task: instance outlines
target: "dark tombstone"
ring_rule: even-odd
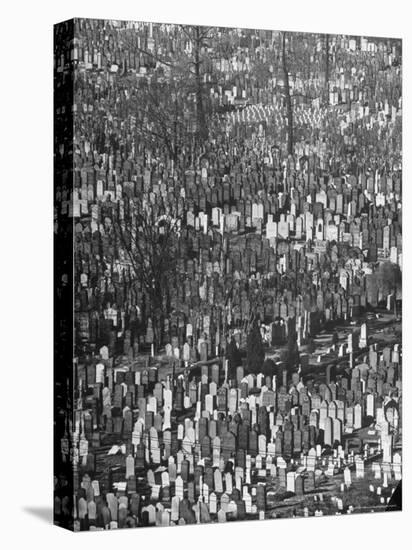
[[[255,456],[258,452],[258,433],[253,429],[249,431],[249,453],[253,456]]]
[[[227,390],[224,386],[217,391],[217,407],[218,411],[226,412],[227,408]]]
[[[264,407],[260,407],[258,411],[258,416],[257,421],[259,426],[260,434],[267,436],[269,428],[269,420],[266,408]]]
[[[145,447],[143,443],[139,443],[136,447],[135,456],[135,467],[137,470],[141,470],[145,468]]]
[[[209,430],[208,429],[208,419],[203,417],[199,419],[198,423],[199,437],[199,441],[202,441],[204,437],[208,435]]]
[[[266,509],[266,490],[265,485],[259,484],[258,484],[256,488],[256,505],[258,510],[261,511],[265,511]]]
[[[210,465],[205,468],[204,475],[204,482],[209,488],[210,492],[214,490],[214,474],[213,469]]]
[[[174,407],[177,412],[182,412],[183,410],[183,406],[184,392],[183,388],[180,384],[176,389],[175,394]]]
[[[124,412],[124,416],[123,435],[126,437],[131,437],[131,434],[133,430],[133,415],[130,409]]]
[[[189,481],[187,486],[188,492],[188,500],[193,503],[195,502],[195,486],[194,482],[190,481]]]
[[[221,447],[221,454],[225,461],[229,460],[229,458],[235,456],[236,448],[236,438],[233,433],[228,431],[223,434],[222,442]]]
[[[184,459],[181,464],[181,472],[180,474],[184,482],[188,482],[189,478],[190,465],[188,460]]]
[[[130,502],[130,510],[132,514],[134,517],[138,517],[139,515],[140,499],[140,495],[136,493],[135,493],[131,495]]]
[[[243,500],[239,500],[236,502],[237,506],[237,516],[238,520],[244,520],[246,517],[246,508],[245,503]]]
[[[295,492],[297,496],[302,496],[304,492],[304,485],[303,478],[302,476],[298,474],[295,478]]]
[[[238,445],[239,449],[242,449],[246,451],[249,449],[249,425],[244,423],[243,423],[239,426],[238,439]]]
[[[145,430],[149,430],[154,424],[154,413],[151,411],[147,411],[145,414]]]
[[[246,466],[246,450],[242,449],[238,449],[236,453],[236,465],[242,468],[245,468]]]
[[[300,454],[302,450],[302,432],[299,430],[295,430],[293,433],[293,454]]]
[[[123,424],[123,418],[120,416],[118,416],[113,419],[114,424],[113,427],[114,433],[118,434],[116,435],[120,435],[122,434]]]
[[[211,440],[209,436],[205,435],[201,440],[201,454],[203,458],[208,458],[212,455],[211,448]]]
[[[284,431],[283,434],[283,452],[286,457],[290,458],[292,454],[293,434],[293,430],[291,426],[290,427],[285,425]]]
[[[128,494],[132,494],[137,492],[137,488],[136,477],[133,475],[129,477],[127,481],[127,492]]]
[[[196,522],[196,518],[193,510],[192,509],[192,505],[188,498],[186,497],[179,502],[179,517],[183,519],[185,522],[185,524],[195,524]]]

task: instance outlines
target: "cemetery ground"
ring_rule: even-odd
[[[395,343],[400,341],[402,326],[402,322],[401,318],[395,316],[384,308],[376,308],[373,314],[366,314],[362,317],[350,323],[346,322],[345,324],[337,323],[331,331],[323,330],[313,339],[316,347],[314,353],[309,360],[310,367],[322,373],[323,368],[332,363],[337,365],[348,364],[348,355],[345,358],[335,359],[333,352],[331,357],[328,352],[332,344],[333,338],[333,333],[336,332],[338,337],[338,343],[342,343],[347,340],[348,334],[353,333],[359,335],[361,324],[366,321],[368,326],[369,344],[376,344],[380,349],[386,345]],[[358,350],[357,355],[362,356],[362,350]]]
[[[394,489],[402,478],[402,320],[399,307],[402,302],[402,43],[393,39],[98,20],[77,19],[56,27],[55,77],[56,81],[56,199],[57,305],[61,312],[74,302],[74,352],[67,374],[63,353],[56,362],[57,389],[55,507],[56,522],[77,531],[365,512],[388,509]],[[56,319],[56,340],[63,343],[73,319]],[[66,271],[66,250],[74,254],[73,281]],[[76,83],[71,99],[63,93],[71,79]]]
[[[338,359],[334,352],[328,353],[333,343],[333,334],[337,333],[339,345],[346,342],[349,333],[359,334],[362,322],[367,321],[369,334],[369,344],[375,344],[381,349],[384,345],[399,342],[401,334],[402,324],[401,318],[395,316],[384,307],[374,309],[373,313],[365,314],[353,322],[337,322],[314,337],[315,349],[313,353],[309,355],[308,366],[304,371],[305,376],[315,374],[319,377],[318,382],[323,381],[326,367],[331,364],[338,365],[348,365],[349,355]],[[212,357],[206,361],[188,362],[187,366],[179,366],[173,357],[167,356],[164,350],[159,350],[158,354],[152,356],[150,350],[145,353],[140,353],[132,363],[127,356],[120,356],[115,360],[116,367],[129,369],[133,365],[133,369],[142,371],[150,366],[156,365],[159,371],[159,376],[164,379],[168,376],[181,374],[188,369],[194,372],[199,371],[202,365],[211,365],[216,362],[221,363],[222,358],[218,356]],[[271,359],[277,359],[286,348],[285,346],[266,346],[265,351],[265,357]],[[300,351],[307,352],[307,346],[303,345]],[[357,354],[362,356],[362,350],[358,350]]]
[[[251,466],[249,488],[254,503],[257,487],[261,485],[265,487],[266,501],[264,518],[307,517],[336,514],[388,511],[388,502],[399,481],[399,475],[392,476],[391,471],[382,461],[382,451],[379,444],[379,436],[374,427],[374,417],[363,421],[363,427],[343,434],[338,449],[336,445],[323,447],[317,459],[318,466],[314,473],[313,483],[310,487],[289,489],[275,471],[269,473],[269,462],[263,469],[257,458]],[[332,365],[337,373],[349,367],[349,355],[337,357],[336,349],[347,340],[349,334],[357,333],[355,323],[337,324],[331,332],[322,331],[315,340],[316,348],[309,360],[307,368],[302,374],[303,383],[310,379],[316,386],[327,382],[326,368]],[[220,358],[215,358],[186,367],[176,368],[175,361],[163,354],[153,357],[144,354],[131,364],[127,364],[127,358],[118,363],[119,371],[146,373],[148,368],[156,368],[158,381],[189,374],[195,376],[208,371]],[[358,329],[367,320],[369,330],[368,337],[377,351],[398,341],[401,329],[400,320],[391,313],[381,309],[357,320]],[[357,451],[364,449],[363,474],[356,473],[349,483],[342,466],[334,467],[334,457],[343,452],[342,457],[353,450]],[[122,439],[113,434],[101,434],[101,443],[96,459],[95,479],[102,480],[107,467],[104,455],[112,450],[114,445],[122,445]],[[149,482],[145,471],[136,469],[136,489],[142,500],[149,502],[153,499],[153,481]],[[259,511],[256,507],[245,514],[237,511],[227,512],[226,521],[260,519]],[[172,425],[177,426],[196,418],[196,402],[183,413],[175,413]],[[116,451],[110,460],[111,475],[120,480],[125,475],[124,460],[116,461]],[[365,359],[365,349],[359,349],[352,357],[353,365],[362,364]],[[297,473],[306,471],[301,462],[302,457],[292,453],[291,466],[296,462]],[[395,437],[392,450],[402,457],[401,437]],[[168,469],[164,466],[151,466],[156,477]],[[355,465],[345,460],[347,469],[355,474]],[[218,521],[218,516],[210,511],[207,521]],[[178,430],[172,427],[172,438],[178,438]],[[338,333],[338,341],[332,344],[334,332]],[[331,471],[328,466],[331,459],[332,463]],[[382,471],[385,478],[382,486]],[[269,350],[270,357],[275,348]],[[312,360],[312,356],[323,360]]]
[[[388,505],[381,502],[380,495],[390,496],[399,483],[394,480],[390,482],[384,493],[378,489],[379,485],[370,467],[365,469],[365,477],[360,480],[355,480],[346,491],[342,491],[341,486],[344,482],[344,473],[338,473],[332,477],[325,477],[320,483],[318,488],[310,493],[299,496],[293,493],[286,493],[275,484],[268,483],[268,516],[275,518],[308,517],[316,516],[315,512],[322,511],[322,515],[331,515],[353,513],[384,512],[388,510]]]

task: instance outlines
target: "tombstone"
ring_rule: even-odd
[[[266,457],[267,448],[266,437],[265,435],[259,435],[258,438],[258,447],[259,453],[262,457]]]
[[[219,523],[226,522],[226,511],[221,508],[218,512],[217,514],[217,518]]]
[[[221,450],[222,455],[224,459],[224,460],[228,460],[230,458],[235,455],[236,449],[236,439],[234,435],[230,432],[226,432],[223,436]]]
[[[315,472],[313,471],[309,471],[305,477],[304,480],[304,492],[306,493],[311,492],[315,490]]]
[[[364,462],[362,458],[360,457],[356,457],[355,460],[356,473],[356,477],[357,479],[362,478],[360,479],[364,478],[364,472],[365,474],[364,467]]]
[[[342,425],[341,420],[340,420],[336,418],[333,421],[332,429],[333,435],[333,444],[338,443],[340,444],[342,436]]]
[[[362,408],[360,404],[359,403],[355,405],[354,409],[353,422],[353,426],[355,430],[361,428],[362,426]]]
[[[219,388],[219,389],[217,393],[217,407],[219,411],[226,412],[227,408],[227,391],[225,387]]]
[[[129,454],[126,459],[126,479],[128,479],[132,476],[134,476],[135,461],[133,456]]]
[[[223,493],[223,488],[222,475],[219,469],[216,469],[214,472],[214,484],[215,492],[219,494]]]
[[[295,472],[291,471],[287,473],[286,478],[286,491],[295,493]]]
[[[179,503],[179,517],[185,521],[185,524],[195,524],[196,520],[195,515],[192,509],[192,506],[188,498],[182,498]]]
[[[303,478],[302,476],[298,474],[295,478],[295,488],[294,492],[295,492],[297,496],[302,496],[304,492],[304,487]]]
[[[393,455],[393,465],[392,463],[394,477],[395,481],[399,481],[402,479],[401,456],[398,452]]]
[[[236,413],[237,409],[238,399],[238,394],[237,389],[233,388],[229,391],[229,400],[228,404],[229,412],[232,414]]]
[[[221,449],[221,442],[220,437],[216,436],[212,441],[212,447],[213,465],[219,465]]]
[[[312,448],[309,451],[307,459],[307,470],[310,471],[315,471],[317,456],[316,449]]]

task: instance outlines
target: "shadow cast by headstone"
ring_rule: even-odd
[[[394,491],[386,508],[386,511],[401,511],[402,509],[402,480],[401,480],[396,487]]]
[[[24,510],[24,512],[28,513],[42,520],[51,525],[53,524],[53,511],[52,507],[26,507],[22,509]]]

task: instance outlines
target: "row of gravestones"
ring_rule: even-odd
[[[308,419],[312,410],[318,410],[323,421],[325,417],[338,418],[352,427],[358,428],[362,417],[362,408],[366,416],[373,416],[385,405],[388,410],[387,402],[400,391],[399,351],[396,344],[393,351],[387,347],[383,350],[379,367],[377,367],[378,353],[371,347],[369,354],[370,365],[361,362],[351,370],[351,380],[340,376],[337,384],[331,381],[331,369],[327,368],[326,374],[329,385],[321,384],[316,390],[310,380],[305,388],[298,374],[292,374],[292,385],[286,393],[286,371],[283,371],[283,384],[276,393],[276,378],[250,375],[243,380],[243,367],[238,367],[235,380],[229,382],[239,388],[219,387],[220,369],[217,364],[210,368],[206,365],[202,367],[202,379],[198,382],[178,379],[172,392],[169,382],[157,382],[157,369],[153,368],[141,373],[117,371],[115,384],[112,369],[107,372],[103,363],[92,364],[78,370],[77,378],[85,399],[93,408],[93,418],[88,418],[87,425],[96,424],[99,417],[105,419],[107,431],[122,432],[124,416],[128,418],[126,432],[130,432],[133,421],[130,410],[139,407],[139,417],[144,419],[150,428],[155,421],[157,427],[163,423],[158,417],[158,408],[174,409],[178,412],[196,406],[197,416],[206,413],[211,418],[220,412],[234,414],[243,399],[249,402],[241,407],[243,418],[249,422],[256,418],[256,404],[260,406],[261,414],[266,416],[265,407],[272,411],[270,418],[271,426],[275,423],[275,413],[282,414],[299,411]],[[87,386],[93,387],[93,394],[88,396],[83,392]],[[312,422],[317,426],[320,422],[313,417]]]
[[[188,211],[195,209],[211,214],[211,208],[224,208],[238,204],[238,210],[253,218],[263,217],[281,210],[286,202],[285,191],[290,192],[291,205],[295,205],[292,214],[299,214],[306,210],[311,210],[317,202],[338,214],[347,213],[348,207],[351,203],[352,216],[361,213],[368,200],[375,194],[382,196],[389,205],[394,199],[392,193],[400,193],[400,172],[391,172],[381,175],[377,173],[367,177],[362,173],[357,176],[345,176],[345,180],[322,174],[320,180],[326,182],[315,184],[312,173],[308,173],[290,167],[280,172],[276,166],[247,168],[234,157],[234,146],[229,141],[226,146],[230,173],[217,179],[213,176],[214,170],[212,164],[197,170],[196,180],[184,176],[183,188],[181,182],[170,179],[170,174],[156,171],[155,167],[145,167],[141,164],[129,163],[134,168],[132,173],[128,165],[123,175],[125,164],[122,159],[118,158],[118,167],[104,172],[85,170],[80,159],[74,171],[75,186],[71,197],[65,190],[57,189],[56,199],[61,201],[62,207],[67,206],[66,201],[75,201],[76,217],[82,214],[90,214],[92,206],[104,200],[109,201],[107,205],[99,204],[101,213],[107,212],[111,201],[118,201],[124,197],[124,215],[130,217],[130,208],[127,199],[142,194],[145,199],[156,203],[157,207],[170,207],[178,211],[185,205]],[[242,154],[246,157],[255,155],[255,151],[246,149]],[[122,175],[113,182],[107,172]],[[86,168],[89,163],[85,158],[83,162]],[[376,207],[381,204],[372,200]],[[195,188],[195,183],[204,185]],[[346,180],[345,186],[340,184]],[[322,207],[317,206],[317,212]]]
[[[127,331],[133,332],[133,341],[151,342],[149,335],[150,319],[145,318],[146,327],[141,327],[141,322],[129,305],[127,311],[116,305],[116,301],[127,305],[122,293],[108,292],[99,299],[95,299],[85,288],[80,288],[78,295],[78,311],[77,316],[79,331],[84,338],[96,342],[97,337],[104,338],[112,331],[121,329],[119,337],[115,337],[115,341],[124,342],[124,346],[130,349],[131,337],[125,338]],[[209,344],[208,355],[215,350],[216,345],[224,345],[225,335],[213,331],[209,333],[210,320],[216,319],[219,327],[223,327],[228,321],[220,306],[216,306],[212,298],[221,295],[225,290],[217,278],[206,278],[202,284],[191,282],[192,292],[185,294],[178,290],[172,298],[172,303],[180,304],[183,309],[189,311],[190,305],[196,303],[203,308],[203,317],[197,314],[196,344],[201,345],[201,337],[213,338]],[[317,292],[317,296],[310,297],[312,301],[316,300],[318,311],[326,316],[326,321],[354,315],[359,310],[359,306],[365,307],[367,301],[375,305],[386,296],[378,288],[377,278],[367,273],[364,277],[363,286],[349,300],[340,294],[334,294],[338,298],[332,301],[329,289]],[[302,299],[299,295],[287,304],[276,302],[276,296],[284,296],[270,287],[266,287],[267,298],[273,293],[273,302],[257,303],[259,316],[266,322],[270,319],[294,317],[296,309],[302,309]],[[235,295],[232,313],[229,318],[229,327],[232,322],[232,329],[237,323],[248,319],[250,314],[250,300],[247,294],[239,302]],[[165,334],[171,337],[171,330],[178,330],[180,345],[180,357],[183,353],[183,345],[192,334],[187,333],[190,328],[180,325],[179,329],[172,329],[169,320],[165,326]],[[349,292],[353,287],[349,281],[349,267],[335,277],[342,286],[340,292]],[[303,318],[301,314],[296,318],[298,330]],[[180,287],[180,289],[190,288],[187,284]],[[202,319],[209,321],[206,329],[206,321],[201,324]],[[304,339],[310,332],[301,335]],[[262,286],[263,278],[257,287]],[[134,293],[134,299],[140,302]],[[332,288],[332,282],[327,284]],[[191,355],[189,350],[185,355]]]
[[[374,211],[381,212],[386,203],[394,209],[388,215],[393,218],[399,206],[399,202],[389,202],[383,193],[377,193],[373,202],[376,208],[370,208],[362,194],[359,201],[352,200],[348,203],[344,202],[342,195],[338,195],[330,201],[330,208],[324,209],[321,202],[305,203],[302,214],[292,204],[290,214],[279,213],[274,204],[259,202],[255,203],[251,200],[238,200],[232,207],[227,204],[214,207],[206,204],[196,217],[190,209],[184,217],[188,229],[202,230],[205,235],[215,229],[220,232],[244,233],[246,228],[255,228],[258,235],[264,233],[267,239],[281,238],[286,240],[290,237],[302,242],[310,240],[325,241],[348,242],[354,246],[365,247],[370,243],[386,250],[400,245],[400,227],[396,220],[390,223],[389,219],[377,218],[375,227]],[[110,223],[106,230],[102,223],[98,224],[99,216],[103,221],[102,209],[93,208],[93,218],[90,226],[78,224],[76,228],[79,251],[88,254],[101,248],[107,255],[113,247],[112,256],[120,244],[118,235],[113,230]],[[88,201],[78,199],[74,193],[75,218],[83,214],[88,215]],[[134,223],[133,217],[125,216],[126,222],[130,224]],[[364,212],[366,207],[370,210],[369,223]],[[364,215],[360,218],[355,210],[358,206]],[[157,197],[153,196],[153,204],[157,206]],[[117,205],[122,207],[122,199],[118,199]],[[213,239],[220,239],[216,233]],[[81,208],[76,208],[81,203]]]
[[[383,244],[383,243],[382,242],[382,244]]]
[[[101,41],[104,34],[103,29],[95,29],[88,26],[88,29],[80,23],[81,28],[76,29],[79,35],[80,41],[76,47],[75,51],[74,60],[83,60],[87,68],[91,68],[94,64],[95,68],[101,69],[101,59],[102,55],[100,51],[91,45],[101,42],[100,43],[108,48],[109,52],[109,60],[118,65],[120,64],[124,66],[127,63],[129,67],[136,68],[135,56],[131,57],[127,50],[119,51],[121,44],[116,40],[117,35],[116,30],[118,29],[113,29],[109,36],[109,40]],[[140,28],[140,32],[144,32],[137,39],[147,46],[150,41],[150,48],[154,48],[157,41],[166,40],[166,44],[171,45],[169,39],[162,36],[162,32],[155,32],[155,39],[147,37],[147,29]],[[377,65],[383,53],[384,60],[389,60],[388,53],[392,61],[393,47],[390,46],[382,49],[378,48],[378,55],[368,58],[368,64],[373,60]],[[220,63],[217,63],[215,68],[219,68],[227,73],[232,70],[240,70],[244,65],[237,62],[234,64],[227,60],[223,63],[223,58]],[[184,34],[183,36],[184,40],[180,42],[176,42],[176,37],[173,41],[173,48],[175,51],[187,46]],[[241,82],[238,79],[234,93],[240,96],[246,96],[246,90],[242,90]],[[346,84],[350,83],[352,78],[356,79],[361,85],[363,80],[358,80],[356,74],[350,74],[349,70],[346,76]],[[251,53],[253,62],[253,47],[246,58],[248,71],[242,74],[244,81],[246,74],[251,74],[249,68],[249,56]],[[311,67],[316,67],[316,51],[315,49],[311,59]],[[334,57],[334,50],[335,46],[333,36],[331,39],[332,60]],[[259,56],[263,56],[265,60],[265,49],[262,50],[261,44],[259,47]],[[151,37],[153,34],[153,25],[149,31]],[[322,52],[320,55],[319,62],[322,66]],[[333,79],[331,83],[331,89],[333,86]],[[115,40],[118,48],[115,48]],[[274,44],[272,41],[271,45],[272,49]],[[339,67],[336,73],[340,73]],[[368,85],[364,88],[368,91]],[[159,28],[155,26],[155,31]],[[168,33],[164,33],[167,37]],[[140,56],[144,59],[144,55]],[[340,81],[342,85],[342,77]],[[349,42],[346,46],[349,47]],[[226,32],[230,32],[228,29]]]
[[[198,467],[194,470],[194,481],[186,484],[184,479],[188,480],[188,465],[180,464],[182,475],[176,475],[176,468],[170,468],[175,462],[169,462],[170,477],[167,472],[159,473],[155,476],[151,469],[147,473],[147,481],[152,490],[151,495],[152,501],[156,501],[160,494],[162,503],[175,508],[178,502],[183,498],[187,490],[189,502],[204,502],[211,514],[216,514],[218,502],[224,510],[230,495],[233,501],[238,502],[243,489],[242,498],[246,507],[245,512],[254,514],[260,508],[264,512],[266,503],[265,496],[262,490],[252,487],[250,495],[248,484],[242,485],[244,473],[241,467],[236,468],[234,480],[229,471],[225,475],[225,488],[222,482],[222,477],[219,471],[211,472]],[[279,477],[279,486],[288,492],[292,492],[299,496],[314,491],[317,484],[315,474],[311,469],[305,476],[293,471],[286,472],[286,465],[279,459],[278,468],[270,463],[271,474]],[[110,509],[113,519],[118,519],[118,515],[121,509],[120,503],[126,503],[127,509],[128,497],[120,495],[128,493],[132,499],[140,501],[140,497],[136,493],[136,487],[134,475],[134,464],[129,464],[134,459],[128,456],[129,467],[126,463],[126,477],[131,482],[126,484],[116,484],[119,496],[115,497],[110,492],[107,496],[107,501],[111,503]],[[76,511],[81,519],[85,519],[89,505],[92,512],[90,519],[94,519],[94,505],[95,499],[101,505],[99,482],[95,481],[91,483],[88,475],[83,477],[78,498]],[[356,457],[356,479],[363,479],[365,474],[363,461],[360,457]],[[400,455],[395,455],[393,469],[395,480],[401,479],[400,462]],[[341,490],[351,486],[352,480],[349,467],[344,468],[344,482],[341,486]],[[388,487],[388,478],[391,474],[391,468],[384,465],[384,474],[383,488]],[[381,479],[381,469],[379,463],[375,463],[371,465],[376,479]],[[257,494],[257,506],[252,505],[252,496]],[[376,491],[379,496],[383,487],[379,486]],[[173,497],[170,491],[170,486],[174,486]],[[327,475],[334,475],[333,466],[331,472]],[[250,477],[250,472],[246,473],[246,478]],[[373,484],[369,489],[374,492]],[[263,464],[256,464],[257,469]],[[258,472],[258,476],[262,476],[262,472]],[[203,474],[206,482],[203,484]],[[319,470],[316,476],[319,477]]]
[[[386,237],[382,236],[382,245],[386,244],[385,246],[388,247],[392,242],[396,242],[396,237],[394,241],[394,236],[390,237],[390,232],[387,225],[386,229],[384,230],[388,229]],[[394,224],[394,227],[396,227],[396,224]],[[396,255],[396,250],[395,252],[395,257]],[[380,244],[379,242],[378,244]],[[393,246],[392,248],[394,248]],[[200,250],[200,247],[199,248]]]
[[[313,445],[318,429],[322,430],[325,444],[332,445],[341,438],[343,423],[348,430],[361,428],[364,415],[374,417],[379,426],[394,427],[399,417],[395,401],[391,398],[390,385],[384,403],[381,396],[370,393],[363,397],[363,391],[358,391],[361,402],[350,408],[345,387],[340,385],[346,379],[341,379],[338,387],[333,383],[319,386],[319,393],[308,396],[307,391],[300,382],[300,393],[293,386],[288,395],[284,386],[276,393],[264,386],[260,388],[261,397],[257,399],[256,393],[249,395],[249,389],[253,389],[255,378],[251,375],[237,388],[217,388],[216,382],[191,384],[184,389],[184,384],[179,380],[174,393],[169,389],[164,389],[161,383],[154,384],[153,397],[145,396],[145,384],[137,385],[137,400],[132,401],[136,387],[132,384],[115,384],[113,388],[113,408],[110,389],[95,385],[92,403],[92,414],[86,413],[81,417],[83,431],[90,440],[99,415],[105,419],[107,432],[131,437],[133,428],[133,415],[130,407],[138,406],[138,418],[133,431],[135,442],[139,445],[143,430],[150,430],[151,435],[157,442],[159,438],[158,431],[171,428],[171,407],[182,410],[196,405],[196,430],[191,428],[192,436],[184,436],[183,425],[179,425],[175,441],[170,433],[169,445],[175,449],[179,439],[187,452],[197,441],[201,441],[203,454],[210,455],[212,438],[227,434],[222,446],[229,450],[229,456],[237,447],[254,452],[261,451],[266,455],[266,438],[270,431],[272,440],[276,437],[274,449],[276,453],[282,452],[285,439],[285,453],[291,453],[294,438],[293,452],[300,452],[304,441],[308,445]],[[352,383],[359,387],[360,367],[352,370]],[[228,412],[234,417],[230,424],[221,417]],[[393,383],[394,370],[391,364],[388,369]],[[367,374],[367,364],[361,364],[363,375]],[[260,435],[249,427],[258,424]],[[346,398],[346,402],[332,400],[338,396]],[[158,411],[158,405],[163,408],[163,416]],[[217,441],[212,446],[220,446],[220,437]],[[292,422],[285,420],[290,413]],[[101,377],[103,364],[98,370]],[[203,378],[208,378],[203,368]],[[262,382],[262,377],[258,378],[258,384]],[[83,378],[78,380],[83,386]],[[153,368],[149,373],[156,373]],[[275,417],[276,407],[279,411]]]
[[[194,471],[194,458],[192,454],[192,440],[196,441],[196,430],[193,429],[193,423],[190,421],[186,421],[186,431],[187,437],[186,441],[182,440],[183,447],[185,452],[181,451],[179,459],[179,451],[177,451],[178,463],[180,466],[180,472],[185,479],[189,474],[191,467],[192,467]],[[129,470],[129,474],[133,474],[135,465],[139,466],[139,455],[141,461],[142,455],[141,451],[143,451],[143,460],[140,464],[139,468],[144,468],[146,465],[146,463],[150,462],[150,455],[146,455],[149,459],[148,461],[144,461],[145,452],[144,445],[138,443],[135,448],[137,452],[135,458],[131,454],[126,460],[125,466],[127,472],[127,461],[129,461]],[[225,432],[230,434],[226,437],[227,441],[223,439],[222,451],[222,458],[221,455],[221,451],[219,448],[219,462],[224,468],[225,461],[225,457],[230,462],[230,455],[232,454],[233,446],[233,438],[231,432]],[[257,451],[263,451],[263,454],[258,453],[255,458],[255,465],[258,469],[263,471],[263,466],[265,463],[265,469],[267,469],[270,455],[267,455],[263,443],[267,443],[262,438],[258,438],[258,446]],[[149,431],[148,437],[146,441],[151,451],[153,457],[153,453],[159,446],[159,435],[156,429],[152,427]],[[243,374],[240,368],[238,374],[240,379],[241,384],[247,384],[247,390],[255,388],[255,383],[259,385],[262,383],[262,377],[248,376],[243,383],[240,377]],[[388,368],[392,368],[391,365],[391,359],[395,359],[399,362],[399,358],[393,355],[394,351],[387,347],[382,354],[382,361]],[[315,451],[313,448],[308,453],[308,454],[305,460],[305,467],[310,471],[315,467],[316,463],[316,456],[317,452],[312,454],[312,450]],[[300,492],[300,487],[301,485],[299,480],[300,478],[293,472],[289,474],[289,479],[286,475],[286,484],[292,491],[292,478],[297,480],[295,484],[294,488],[296,492]],[[144,386],[149,386],[149,372],[150,374],[151,384],[156,384],[156,369],[151,369],[142,375],[143,382],[147,382]],[[247,463],[248,459],[248,455],[242,453],[236,452],[236,460],[239,465],[237,467],[243,467],[247,469],[248,464]],[[209,373],[210,371],[212,378],[214,372],[217,379],[217,369],[209,371],[207,367],[203,367],[202,372],[203,382],[207,382],[209,378]],[[357,380],[366,373],[366,369],[357,367],[352,371],[353,380]],[[170,396],[164,395],[164,391],[162,387],[156,386],[158,388],[154,387],[156,394],[159,399],[166,397],[166,401],[172,402],[172,397]],[[324,397],[328,397],[328,392],[332,395],[329,387],[325,385],[319,388]],[[198,419],[199,425],[199,433],[200,431],[200,425],[203,425],[203,430],[205,430],[207,425],[207,419],[203,418]],[[212,390],[212,392],[216,390],[217,383],[212,381],[209,385],[205,390],[206,391]],[[130,373],[118,372],[117,375],[119,377],[119,381],[128,374],[130,379]],[[199,459],[201,455],[202,448],[206,447],[206,453],[207,451],[207,446],[203,440],[202,442],[201,449],[199,455]],[[263,425],[265,424],[263,416],[259,416],[259,422]],[[288,426],[283,423],[281,427],[285,428],[284,432],[288,433]],[[332,464],[333,467],[329,474],[332,475],[336,468],[336,464]],[[86,461],[86,468],[90,468],[93,464],[91,462],[87,463]],[[157,408],[157,402],[156,406],[153,400],[149,406]],[[358,474],[358,469],[360,473],[360,465],[357,469],[357,477],[362,477],[361,473]],[[370,353],[374,359],[374,353],[376,353],[372,347]],[[277,471],[278,477],[284,478],[283,473],[280,475]],[[169,483],[170,481],[170,472],[173,472],[173,466],[169,472]],[[169,458],[169,465],[173,464],[173,462],[170,462],[170,458],[174,458],[171,455]],[[80,456],[83,454],[84,457],[84,449],[80,452]],[[90,372],[96,376],[96,370]],[[115,456],[115,460],[114,464],[119,463]],[[172,448],[172,437],[170,440],[170,445]],[[134,461],[133,462],[133,467],[130,466],[130,462]],[[332,389],[334,389],[333,383],[331,381]],[[100,367],[100,375],[102,374],[102,370]],[[292,427],[294,423],[290,423],[290,427]],[[281,455],[278,459],[284,459]],[[180,436],[183,437],[183,432],[181,432]],[[396,463],[399,464],[399,459],[397,459]],[[156,489],[153,496],[156,496]],[[211,389],[210,384],[214,384]],[[234,479],[234,484],[236,484],[236,479]],[[291,439],[288,435],[287,440]],[[223,459],[223,464],[221,463],[221,459]],[[399,476],[399,467],[397,473]],[[183,475],[182,472],[182,464],[183,466]],[[150,473],[146,474],[150,477]],[[199,472],[199,467],[196,471]],[[151,482],[154,481],[151,477]],[[131,373],[135,376],[137,374]],[[244,392],[246,389],[246,387],[244,387]],[[232,425],[232,429],[234,429],[233,424]],[[94,470],[92,466],[91,471]],[[219,482],[218,483],[218,487],[220,487]],[[193,498],[196,497],[194,493]],[[120,476],[123,477],[124,473]],[[237,390],[241,392],[241,389]],[[319,443],[317,447],[320,447]],[[289,486],[288,483],[288,478],[289,480]],[[230,483],[228,480],[229,485],[230,487]],[[264,392],[264,394],[269,392]],[[155,411],[150,411],[153,413]],[[204,438],[209,436],[204,436]],[[239,466],[242,464],[244,466]],[[195,488],[192,490],[195,491]],[[197,388],[193,388],[194,390]],[[107,459],[106,462],[107,465]],[[329,465],[328,468],[329,471]]]

